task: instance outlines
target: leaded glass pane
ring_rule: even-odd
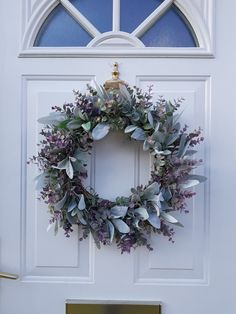
[[[78,22],[74,20],[75,19],[69,15],[62,5],[58,5],[49,15],[43,24],[37,36],[35,41],[34,46],[49,47],[82,46],[86,46],[90,42],[92,38],[81,26]]]
[[[112,5],[113,1],[111,0],[70,0],[71,3],[90,21],[100,32],[104,32],[111,31],[112,29]]]
[[[147,31],[139,38],[146,46],[153,47],[194,47],[198,46],[197,41],[195,37],[192,29],[186,19],[178,9],[173,5],[162,17],[158,19],[156,23]]]
[[[121,14],[121,18],[120,22],[121,26],[121,31],[124,31],[130,33],[136,29],[163,1],[164,0],[120,0]]]

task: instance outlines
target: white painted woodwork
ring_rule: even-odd
[[[35,57],[78,56],[82,57],[89,56],[99,57],[104,56],[123,56],[138,57],[142,56],[149,57],[163,56],[190,57],[212,57],[214,52],[213,28],[214,26],[214,8],[211,0],[207,0],[203,7],[198,0],[191,1],[187,0],[166,0],[137,27],[132,34],[120,32],[119,14],[120,15],[120,0],[113,0],[113,14],[112,31],[101,34],[92,23],[71,4],[69,0],[43,0],[32,13],[30,0],[23,4],[22,32],[22,40],[21,49],[19,55],[22,57]],[[194,48],[152,48],[139,49],[144,46],[137,37],[142,35],[157,19],[161,17],[173,2],[183,13],[195,31],[199,45],[198,49]],[[77,48],[70,47],[49,49],[44,47],[38,48],[33,47],[35,39],[40,28],[48,15],[60,2],[65,8],[88,32],[94,39],[89,43],[87,47]],[[112,33],[112,43],[106,40],[111,37]]]
[[[151,302],[163,304],[163,314],[223,314],[234,314],[236,310],[235,302],[236,256],[234,246],[236,213],[234,207],[234,181],[236,153],[234,142],[236,108],[234,104],[235,43],[232,39],[232,31],[235,21],[236,4],[232,1],[218,1],[216,9],[216,33],[212,32],[213,1],[177,1],[188,9],[193,22],[197,11],[195,22],[209,45],[196,50],[129,48],[93,48],[93,52],[89,49],[32,49],[32,41],[45,16],[57,4],[53,1],[22,1],[22,10],[26,13],[30,4],[32,9],[20,19],[19,14],[21,10],[20,1],[0,3],[1,48],[0,53],[1,82],[0,87],[0,117],[1,151],[0,174],[0,271],[20,274],[20,281],[0,280],[0,314],[64,314],[66,300],[94,302]],[[198,154],[205,160],[203,166],[197,171],[208,176],[207,184],[198,187],[198,196],[188,204],[192,213],[180,217],[186,228],[176,228],[175,243],[169,243],[166,239],[153,236],[151,240],[155,250],[150,253],[143,248],[131,253],[121,255],[115,245],[97,250],[91,238],[79,243],[76,229],[70,239],[64,239],[62,232],[55,238],[52,231],[46,232],[48,216],[44,205],[36,200],[34,178],[37,172],[35,167],[26,165],[26,159],[36,151],[39,138],[37,119],[48,112],[52,104],[62,104],[73,99],[72,89],[81,89],[94,78],[101,83],[110,78],[111,66],[114,61],[119,62],[121,78],[131,84],[143,87],[154,84],[154,98],[163,95],[171,99],[181,96],[185,98],[182,120],[193,127],[201,126],[204,130],[205,141]],[[97,144],[90,162],[88,182],[102,194],[111,197],[127,191],[132,185],[147,182],[149,175],[150,159],[147,153],[140,152],[136,144],[129,145],[119,134],[112,135]],[[23,40],[19,30],[25,22],[26,27]],[[214,52],[212,42],[216,43],[216,58],[208,58]],[[101,176],[107,165],[108,171]],[[201,15],[202,24],[197,22]],[[28,22],[22,21],[28,15]],[[16,58],[20,51],[22,58]],[[108,184],[115,177],[115,183]],[[27,57],[41,57],[45,58],[23,58]],[[113,162],[117,167],[112,169]]]

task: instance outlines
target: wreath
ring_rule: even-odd
[[[180,116],[177,112],[183,99],[171,102],[161,98],[154,104],[152,100],[152,91],[151,86],[146,93],[136,87],[132,88],[126,85],[120,85],[119,89],[106,90],[96,84],[96,89],[89,86],[86,94],[75,92],[75,102],[66,104],[62,107],[54,106],[49,116],[41,118],[37,121],[45,125],[41,132],[42,139],[39,144],[40,149],[37,156],[33,156],[29,161],[37,164],[41,174],[37,177],[40,188],[40,198],[47,203],[51,217],[49,221],[49,228],[54,225],[56,234],[60,226],[68,238],[75,224],[81,226],[83,231],[80,240],[86,239],[91,232],[98,248],[102,245],[110,245],[114,240],[122,252],[130,252],[132,247],[145,246],[151,251],[150,234],[155,233],[168,237],[173,243],[174,227],[183,225],[174,217],[173,213],[178,211],[187,213],[186,199],[190,198],[196,193],[190,188],[206,180],[203,176],[192,174],[192,170],[201,164],[203,161],[192,157],[197,151],[192,148],[202,141],[201,129],[187,132],[188,126],[181,127],[179,120]],[[94,142],[104,138],[110,131],[121,131],[131,140],[143,142],[143,150],[150,153],[152,160],[152,166],[150,180],[147,185],[131,188],[131,193],[129,197],[119,196],[114,200],[108,200],[100,197],[92,188],[84,186],[83,181],[87,176],[86,163]]]

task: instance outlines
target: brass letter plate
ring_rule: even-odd
[[[66,314],[161,314],[161,305],[156,305],[134,304],[66,304]]]

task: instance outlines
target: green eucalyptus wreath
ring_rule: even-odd
[[[174,230],[172,226],[183,226],[172,214],[177,211],[186,211],[186,199],[190,198],[195,194],[190,188],[204,181],[205,177],[192,174],[192,170],[203,161],[192,158],[196,151],[192,148],[203,140],[200,129],[192,132],[187,132],[187,126],[181,127],[179,116],[176,112],[180,106],[181,100],[172,103],[161,98],[154,104],[151,100],[151,88],[146,92],[142,92],[139,88],[120,85],[120,90],[111,90],[107,91],[96,85],[96,90],[89,86],[86,95],[75,91],[75,103],[63,104],[63,107],[54,106],[49,116],[40,118],[39,122],[45,125],[41,132],[43,139],[39,145],[41,149],[37,156],[33,156],[30,161],[36,163],[41,173],[38,178],[41,197],[48,205],[51,216],[49,226],[55,225],[55,233],[61,226],[68,238],[74,225],[82,226],[83,234],[81,240],[85,238],[91,233],[99,249],[101,243],[105,245],[110,244],[115,240],[122,253],[127,252],[138,246],[145,246],[152,251],[149,241],[151,233],[163,234],[173,241]],[[143,142],[143,150],[150,153],[153,161],[150,180],[146,186],[142,185],[131,189],[131,194],[127,197],[120,196],[113,201],[101,198],[92,188],[85,188],[82,181],[87,177],[86,162],[94,141],[98,141],[106,136],[110,131],[121,131],[132,140]]]

